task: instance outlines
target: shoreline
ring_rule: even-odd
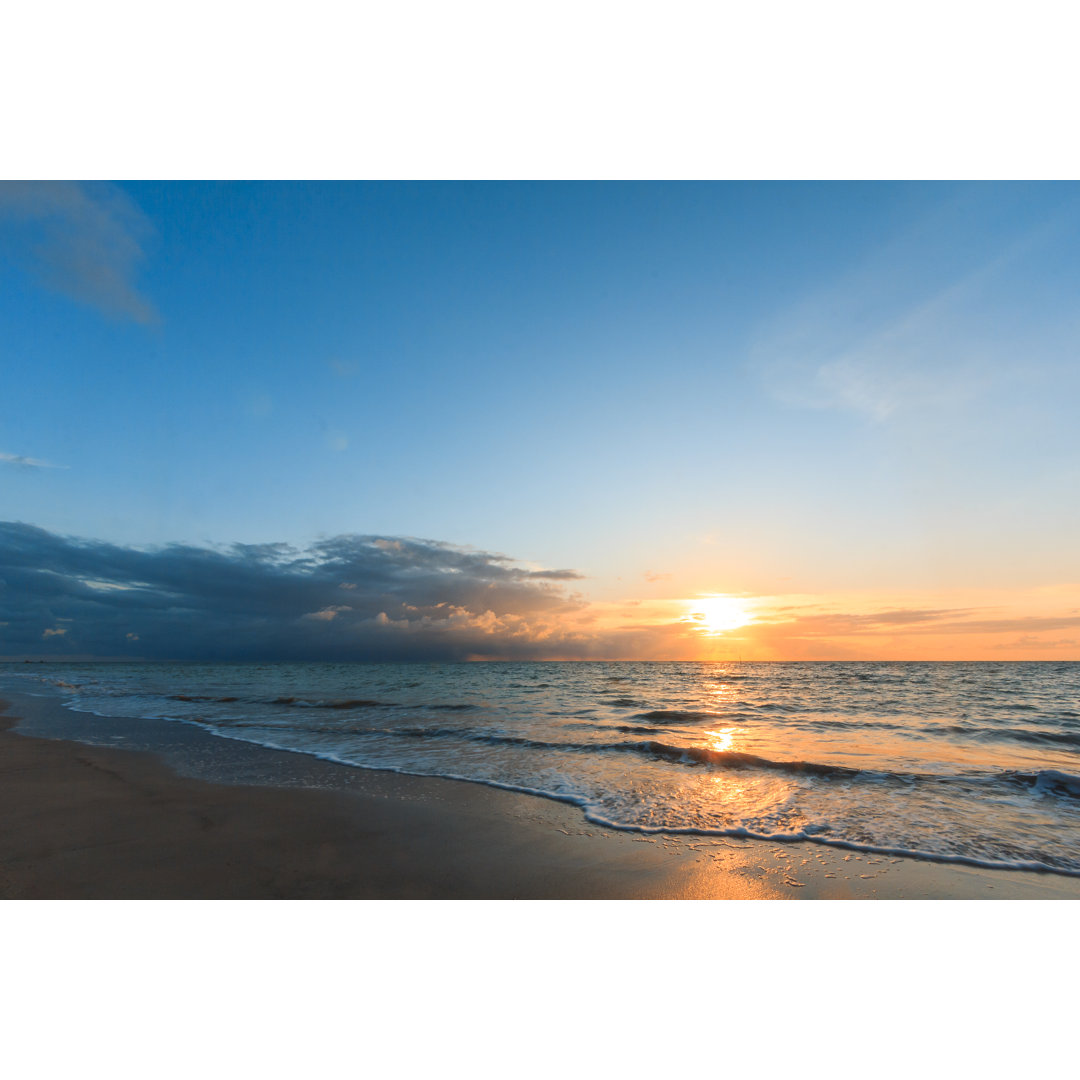
[[[987,869],[890,856],[862,855],[812,844],[668,834],[638,835],[591,825],[577,807],[485,785],[363,769],[218,737],[192,725],[92,717],[64,709],[59,699],[6,692],[0,716],[0,813],[6,825],[0,838],[0,899],[1080,899],[1080,879],[1050,873]]]

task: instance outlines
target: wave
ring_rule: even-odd
[[[741,827],[723,828],[646,826],[623,823],[593,812],[579,800],[532,790],[532,794],[548,794],[549,798],[582,805],[586,819],[595,824],[620,831],[650,834],[699,836],[720,836],[783,843],[807,842],[854,852],[883,855],[931,862],[971,866],[983,869],[1053,873],[1080,878],[1080,867],[1059,861],[1050,856],[1047,860],[997,859],[879,844],[822,836],[813,826],[789,833],[764,833]],[[491,786],[509,787],[509,785],[492,784]]]
[[[238,702],[240,698],[233,696],[229,696],[219,697],[210,695],[171,694],[168,699],[189,702],[206,702],[227,703]]]
[[[1006,778],[1025,785],[1040,794],[1061,795],[1080,798],[1080,776],[1052,769],[1046,769],[1033,772],[1009,771],[1003,774]]]
[[[168,699],[186,702],[239,703],[312,709],[353,710],[372,708],[403,708],[402,703],[368,699],[349,698],[339,699],[309,698],[287,695],[272,698],[179,694],[172,694]],[[419,710],[428,709],[436,711],[469,711],[486,707],[476,703],[435,703],[410,706]]]
[[[1038,745],[1080,747],[1080,732],[1022,728],[1008,728],[981,725],[974,721],[966,724],[924,724],[916,726],[886,722],[878,720],[873,722],[830,719],[812,719],[799,726],[812,730],[846,730],[860,732],[896,731],[918,738],[930,736],[960,736],[982,742],[1011,741]]]
[[[646,835],[721,837],[756,840],[774,843],[809,843],[866,854],[875,854],[944,864],[965,865],[984,869],[1052,873],[1080,878],[1080,867],[1048,856],[1044,860],[977,857],[951,852],[938,852],[896,845],[888,845],[821,835],[824,827],[811,825],[799,830],[785,833],[764,833],[741,826],[725,827],[693,826],[653,826],[621,821],[598,811],[586,797],[522,784],[445,772],[426,772],[395,765],[359,763],[334,753],[305,749],[298,752],[341,765],[373,771],[478,784],[495,789],[530,795],[578,807],[590,823],[617,831]],[[277,750],[297,752],[296,748],[265,741],[260,744]],[[226,738],[246,740],[222,730],[210,729],[213,734]]]
[[[635,719],[658,721],[669,724],[674,723],[691,723],[699,721],[712,721],[723,718],[723,714],[702,711],[669,709],[658,709],[636,714]]]
[[[289,696],[282,696],[270,700],[262,699],[247,699],[252,703],[311,708],[333,709],[337,710],[379,707],[395,707],[396,703],[365,699],[311,699]]]
[[[682,746],[657,740],[576,742],[530,738],[501,732],[455,728],[405,727],[375,728],[352,722],[327,726],[305,723],[299,732],[335,736],[359,736],[429,740],[452,739],[469,742],[566,753],[634,754],[671,764],[732,770],[753,769],[803,777],[911,784],[955,782],[977,786],[1002,782],[1022,786],[1035,794],[1080,799],[1080,776],[1054,769],[1027,771],[1021,769],[956,775],[876,770],[811,761],[778,760],[741,751],[713,749],[701,746]],[[247,698],[234,695],[203,695],[178,693],[161,698],[185,702],[233,703],[238,702],[331,711],[403,708],[398,703],[356,698],[323,699],[284,695],[273,698]],[[1080,745],[1080,733],[1024,729],[992,730],[953,725],[935,725],[913,731],[918,734],[931,730],[1073,746]],[[637,714],[638,718],[675,724],[730,719],[730,715],[696,710],[662,709]],[[186,720],[225,736],[231,730],[266,729],[275,723],[267,719],[228,720],[211,717],[188,718],[167,716],[162,718]],[[420,709],[467,712],[485,706],[458,702],[415,706]],[[647,725],[619,725],[602,730],[632,735],[653,733],[658,728]],[[822,726],[847,727],[847,721],[820,720]],[[72,684],[48,680],[70,691],[77,688]]]
[[[1004,781],[1011,785],[1019,785],[1039,794],[1080,797],[1080,777],[1054,770],[1031,772],[1008,770],[996,773],[944,774],[867,769],[812,761],[773,759],[741,751],[719,750],[697,746],[679,746],[655,740],[607,742],[569,741],[540,739],[494,731],[479,731],[461,728],[434,728],[418,726],[375,728],[353,724],[332,726],[307,725],[301,730],[309,735],[356,736],[427,741],[454,740],[479,744],[572,754],[627,754],[645,757],[671,764],[732,770],[755,770],[785,774],[789,776],[868,783],[888,783],[909,786],[916,784],[947,784],[982,785]],[[223,731],[247,728],[264,729],[266,725],[254,720],[230,724]],[[642,729],[626,727],[619,730],[635,733]]]
[[[1080,747],[1080,733],[1072,732],[1060,732],[1041,730],[1019,729],[993,732],[994,737],[1040,745],[1062,745],[1076,747]]]
[[[622,744],[626,749],[633,748],[665,760],[683,763],[703,764],[732,769],[754,768],[787,773],[793,775],[806,775],[829,778],[836,777],[865,777],[884,778],[892,775],[904,780],[908,777],[842,766],[803,761],[778,761],[739,751],[710,749],[701,747],[679,747],[656,741],[649,741],[637,744]]]

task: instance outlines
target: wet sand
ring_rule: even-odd
[[[991,870],[839,851],[807,843],[780,844],[727,838],[647,837],[596,828],[572,806],[479,785],[363,770],[222,739],[192,728],[183,732],[191,759],[215,763],[213,781],[179,773],[155,753],[17,733],[18,721],[37,711],[60,711],[57,702],[21,697],[0,719],[0,898],[11,899],[742,899],[941,898],[1080,899],[1080,879],[1051,874]]]

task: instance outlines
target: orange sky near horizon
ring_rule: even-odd
[[[892,594],[857,592],[826,595],[798,594],[761,596],[700,593],[698,597],[643,600],[591,604],[568,618],[564,631],[595,637],[598,658],[715,661],[852,660],[1000,661],[1080,660],[1080,584],[1069,583],[1023,590],[977,590]],[[709,603],[720,608],[719,624],[709,622]],[[746,614],[738,621],[738,608]]]

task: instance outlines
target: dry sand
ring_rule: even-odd
[[[0,898],[104,899],[363,898],[402,899],[567,899],[1048,898],[1080,899],[1080,879],[1049,874],[997,871],[838,851],[811,844],[778,844],[726,838],[644,837],[593,827],[571,806],[473,784],[361,770],[251,746],[240,749],[198,732],[212,754],[242,753],[249,765],[236,769],[236,780],[252,775],[251,761],[267,776],[286,763],[302,762],[302,777],[287,788],[246,782],[216,783],[177,774],[154,754],[17,734],[17,716],[48,705],[22,699],[0,722]]]

